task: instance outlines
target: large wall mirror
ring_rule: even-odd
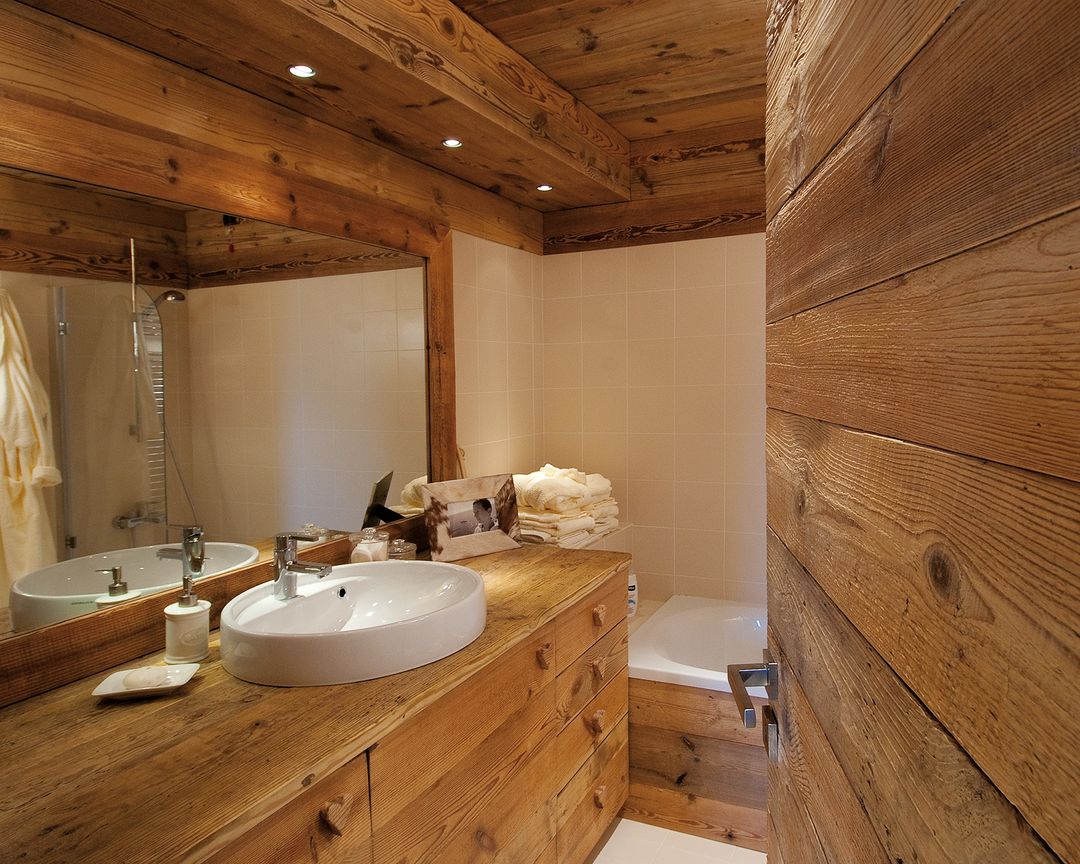
[[[0,320],[4,340],[0,374],[7,390],[3,420],[40,464],[17,466],[7,453],[8,481],[27,480],[0,520],[3,573],[0,577],[0,631],[7,635],[114,605],[105,568],[122,563],[129,592],[155,590],[179,579],[180,562],[164,561],[176,570],[175,580],[142,575],[145,563],[131,551],[180,539],[174,526],[197,523],[206,530],[208,560],[220,569],[265,552],[267,537],[308,524],[346,531],[359,529],[374,481],[393,470],[390,502],[397,501],[404,483],[429,471],[431,411],[425,259],[388,249],[0,168]],[[30,612],[9,606],[10,590],[30,573],[46,573],[23,594],[61,597]],[[64,570],[65,562],[104,553],[93,565]],[[35,425],[34,404],[46,405],[50,426]]]

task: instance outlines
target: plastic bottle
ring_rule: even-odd
[[[630,570],[628,580],[628,604],[627,617],[632,618],[636,614],[638,601],[637,594],[637,584],[636,573]]]

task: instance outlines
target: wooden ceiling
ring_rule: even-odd
[[[444,0],[259,0],[36,0],[23,4],[0,0],[7,7],[31,6],[257,96],[536,211],[542,211],[545,249],[558,251],[761,230],[764,199],[765,0],[458,0],[456,5]],[[319,75],[306,83],[289,76],[286,67],[299,61],[317,67]],[[447,135],[463,139],[465,147],[448,151],[439,143]],[[429,186],[437,210],[445,192]],[[59,45],[41,46],[46,56],[63,50]],[[554,184],[552,192],[537,192],[537,183]],[[161,108],[168,123],[167,97]]]

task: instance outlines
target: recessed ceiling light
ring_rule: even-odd
[[[546,184],[540,184],[536,186],[536,189],[541,192],[548,192],[553,191],[554,187],[552,185],[544,183]]]
[[[290,66],[288,71],[294,76],[300,78],[312,78],[317,74],[316,70],[311,66],[304,64],[297,64]]]
[[[454,138],[446,138],[441,142],[443,146],[447,148],[454,149],[459,148],[463,146],[463,142],[461,140]]]

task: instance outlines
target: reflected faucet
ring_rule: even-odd
[[[298,540],[311,541],[320,539],[313,535],[289,533],[276,535],[274,554],[274,597],[278,600],[288,600],[297,597],[297,576],[303,574],[323,578],[331,572],[331,565],[312,562],[304,562],[297,559],[297,549],[296,544]]]
[[[201,526],[193,525],[182,527],[182,549],[168,548],[159,549],[156,553],[158,559],[181,560],[185,580],[201,578],[203,574],[204,557],[203,530]]]

